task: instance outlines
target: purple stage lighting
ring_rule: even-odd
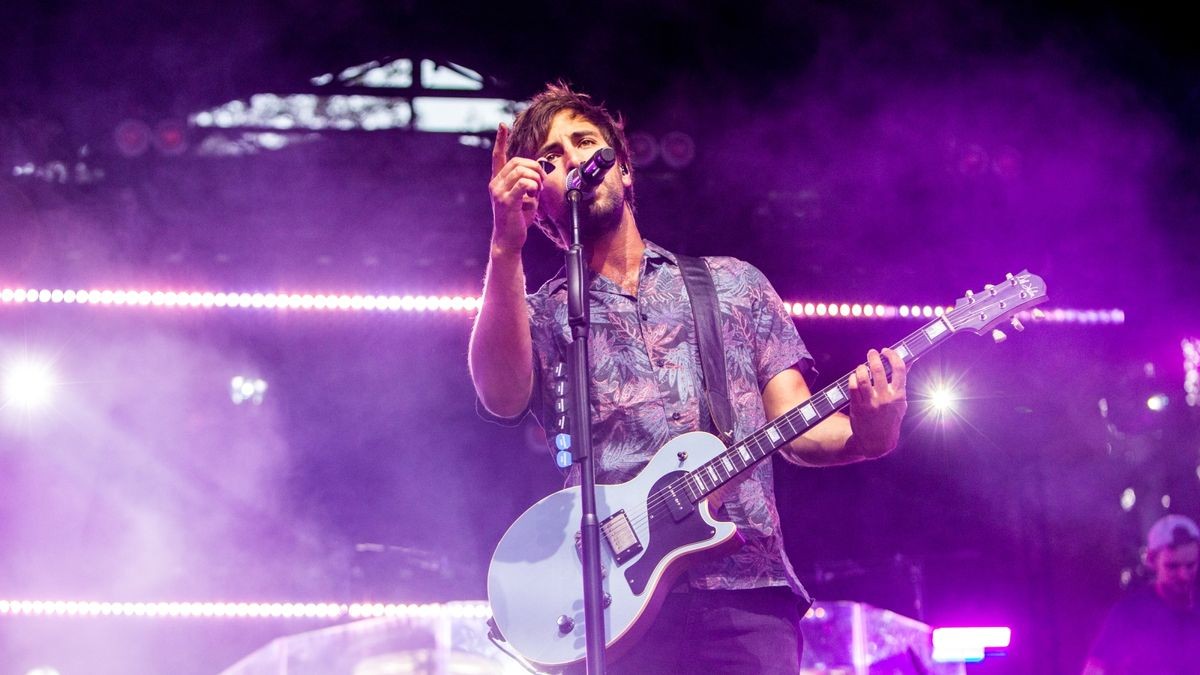
[[[25,411],[32,411],[43,407],[49,402],[55,386],[54,371],[48,363],[34,359],[24,358],[11,363],[3,370],[3,407],[12,407]]]
[[[934,629],[932,636],[933,646],[932,660],[943,663],[952,662],[976,662],[984,660],[986,649],[1003,649],[1009,647],[1011,640],[1011,629],[1007,627],[955,627]]]
[[[1200,338],[1189,338],[1182,341],[1182,347],[1184,358],[1184,380],[1185,400],[1188,406],[1194,407],[1200,405]]]
[[[487,603],[470,601],[424,604],[309,602],[118,602],[0,599],[0,616],[31,616],[88,618],[103,617],[122,617],[176,619],[212,618],[219,619],[324,619],[335,620],[380,617],[418,617],[485,618],[491,615]]]
[[[955,402],[958,398],[953,391],[945,387],[938,387],[929,393],[929,402],[932,408],[939,414],[945,414],[953,411]]]

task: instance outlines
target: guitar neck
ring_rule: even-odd
[[[747,469],[756,464],[849,404],[851,373],[847,373],[806,400],[733,445],[722,454],[691,472],[686,479],[687,489],[695,502],[713,492]],[[891,347],[908,365],[954,335],[955,327],[950,313],[934,319]],[[884,364],[890,376],[890,366],[885,359]]]

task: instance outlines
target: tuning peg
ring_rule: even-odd
[[[992,337],[995,343],[1000,343],[1007,339],[1007,335],[1002,331],[998,329],[994,329],[991,334]]]
[[[1024,330],[1024,326],[1018,317],[1014,316],[1011,320],[1011,324],[1016,331],[1020,332]]]
[[[1006,273],[1006,280],[1011,281],[1014,279],[1014,275],[1011,273]]]
[[[1034,308],[1031,312],[1031,316],[1036,320],[1041,320],[1045,318],[1046,314],[1042,310],[1038,308]]]

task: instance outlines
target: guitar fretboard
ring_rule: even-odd
[[[850,389],[850,372],[817,392],[804,402],[770,422],[747,437],[735,443],[725,452],[691,472],[683,479],[683,486],[692,502],[696,502],[829,417],[849,403]],[[932,320],[891,347],[908,365],[954,334],[953,311]],[[885,358],[885,368],[890,376],[890,367]]]

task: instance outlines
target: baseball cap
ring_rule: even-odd
[[[1147,551],[1154,551],[1162,548],[1200,540],[1200,529],[1194,521],[1188,517],[1176,514],[1169,514],[1156,521],[1151,527],[1147,535]]]

